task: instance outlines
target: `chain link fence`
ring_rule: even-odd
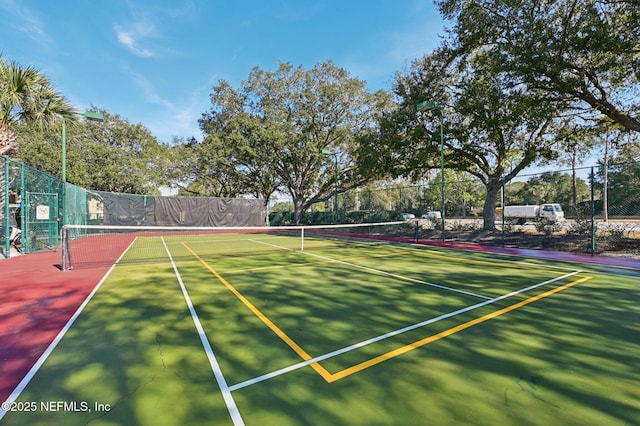
[[[390,185],[352,190],[311,206],[302,219],[302,224],[321,224],[379,222],[407,219],[416,229],[416,238],[479,243],[486,245],[640,258],[640,162],[564,170],[551,170],[520,176],[502,186],[496,206],[534,206],[554,202],[562,207],[565,217],[564,221],[552,221],[539,217],[530,217],[525,220],[503,220],[498,214],[491,229],[484,229],[482,210],[486,191],[480,182],[468,176],[445,171],[445,195],[444,218],[441,217],[441,175],[434,175],[419,185],[406,186]],[[61,224],[105,224],[105,201],[117,197],[124,210],[136,208],[147,209],[151,196],[107,193],[86,190],[70,184],[63,185],[60,179],[32,168],[21,162],[0,156],[0,255],[7,258],[17,251],[24,253],[57,249]],[[273,198],[268,204],[269,224],[274,226],[293,224],[293,203],[288,198]],[[132,215],[125,210],[123,216]]]
[[[564,213],[564,220],[552,220],[539,213],[528,218],[524,224],[507,218],[496,227],[500,232],[501,244],[512,247],[563,251],[567,252],[640,258],[640,192],[638,188],[640,181],[640,163],[626,163],[604,166],[548,171],[522,176],[504,186],[504,206],[525,205],[542,205],[546,203],[556,203],[561,205]]]
[[[265,225],[265,204],[260,200],[205,197],[158,197],[150,195],[124,194],[88,190],[68,183],[63,183],[61,179],[33,168],[24,163],[2,156],[0,175],[0,257],[8,258],[14,255],[57,250],[60,244],[60,232],[63,225],[156,225],[161,218],[164,226],[230,226]]]
[[[59,235],[63,197],[63,185],[60,179],[35,169],[19,161],[13,160],[7,157],[2,157],[2,171],[0,175],[0,235],[4,236],[1,252],[4,257],[10,257],[12,253],[31,253],[44,250],[56,250],[59,243]]]
[[[486,189],[479,181],[468,176],[445,172],[444,234],[443,230],[440,174],[420,185],[353,190],[313,205],[304,215],[302,223],[307,224],[349,223],[407,219],[416,223],[416,239],[468,242],[497,246],[640,258],[640,162],[560,170],[555,169],[520,176],[504,184],[497,197],[497,214],[502,206],[538,206],[551,203],[561,205],[565,219],[557,222],[535,214],[525,218],[502,218],[498,213],[491,229],[484,229],[483,210]],[[269,206],[270,225],[292,224],[293,220],[293,203],[287,198],[272,199]]]
[[[434,211],[440,208],[430,196],[428,186],[421,185],[370,189],[358,189],[339,194],[326,201],[313,204],[303,217],[302,224],[310,225],[323,224],[376,222],[401,220],[406,216],[419,217],[427,212]],[[294,222],[293,204],[290,198],[284,197],[275,197],[270,200],[269,207],[269,218],[271,226],[290,225]]]

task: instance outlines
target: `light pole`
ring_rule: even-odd
[[[66,122],[64,116],[62,116],[62,173],[62,185],[61,192],[62,198],[61,203],[63,211],[61,217],[61,225],[65,225],[64,215],[66,211],[66,142]],[[97,112],[87,111],[83,113],[78,112],[74,112],[75,115],[83,116],[89,120],[96,121],[104,121],[105,118],[103,114]]]
[[[445,186],[444,163],[444,149],[443,126],[443,117],[442,110],[434,103],[430,101],[424,101],[417,104],[416,108],[418,112],[430,110],[436,111],[439,115],[440,121],[440,143],[441,165],[441,208],[442,240],[445,240]]]
[[[336,152],[326,149],[322,149],[320,152],[325,155],[333,155],[335,160],[334,165],[335,165],[334,188],[334,224],[337,224],[338,206],[338,202],[337,198],[338,192],[338,157]]]

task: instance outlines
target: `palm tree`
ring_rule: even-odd
[[[17,148],[16,137],[11,128],[14,123],[27,123],[45,128],[53,125],[62,117],[73,120],[74,109],[60,93],[56,91],[48,80],[40,71],[30,66],[25,68],[14,62],[6,62],[0,54],[0,155],[8,155]]]

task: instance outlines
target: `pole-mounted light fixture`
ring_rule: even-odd
[[[62,199],[63,213],[62,217],[61,224],[64,225],[64,212],[66,208],[66,122],[64,116],[62,116],[62,168],[61,172],[62,182]],[[96,121],[103,121],[106,119],[102,113],[90,111],[87,111],[83,113],[79,112],[75,112],[74,115],[82,116],[89,120]]]

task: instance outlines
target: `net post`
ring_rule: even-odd
[[[62,271],[67,271],[73,268],[71,257],[71,253],[69,243],[69,230],[64,224],[61,229],[62,261],[61,263]]]
[[[301,252],[304,251],[304,227],[301,227],[301,243],[300,250]]]
[[[66,271],[66,250],[67,252],[66,245],[66,228],[63,226],[60,231],[61,237],[61,251],[62,255],[61,264],[62,271]]]

